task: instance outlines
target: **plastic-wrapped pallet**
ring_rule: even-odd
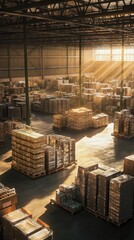
[[[124,174],[128,174],[129,175],[134,176],[134,154],[131,155],[126,157],[125,157],[124,161],[123,172]]]
[[[131,219],[133,216],[133,196],[134,182],[134,178],[131,176],[124,174],[120,176],[112,179],[110,182],[109,199],[109,219],[113,222],[120,225],[121,224],[129,219]]]
[[[104,216],[104,217],[108,215],[108,211],[109,197],[109,184],[111,179],[120,175],[121,173],[121,172],[117,170],[110,168],[112,169],[107,170],[100,174],[99,173],[98,180],[98,188],[97,205],[97,211],[100,215]]]
[[[105,171],[99,168],[93,171],[89,172],[88,171],[88,175],[87,190],[87,209],[88,207],[91,211],[95,212],[97,209],[97,203],[98,187],[98,178],[99,174],[101,174]]]
[[[22,128],[24,129],[14,130],[12,132],[12,159],[13,157],[12,163],[12,167],[21,172],[33,178],[39,177],[45,175],[45,170],[44,151],[44,135],[37,133],[32,130],[28,128]]]
[[[4,240],[14,240],[15,238],[14,227],[15,225],[23,220],[28,219],[31,214],[24,209],[23,207],[22,209],[18,209],[12,212],[7,214],[2,217],[3,227],[3,236]]]
[[[91,171],[92,171],[98,168],[98,164],[93,162],[87,162],[85,163],[81,164],[83,165],[78,166],[78,170],[76,178],[76,184],[78,187],[77,194],[77,198],[80,203],[84,205],[86,205],[87,195],[87,182],[88,172]]]

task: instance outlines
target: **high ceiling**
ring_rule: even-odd
[[[11,44],[23,43],[23,35],[24,29],[26,29],[27,35],[28,43],[35,45],[44,44],[60,44],[77,45],[81,39],[82,44],[90,46],[107,45],[115,44],[118,45],[122,44],[123,38],[126,45],[133,45],[134,39],[134,0],[109,1],[105,0],[76,0],[72,1],[66,0],[33,0],[29,1],[25,0],[14,0],[10,1],[6,0],[0,0],[0,44],[10,43]]]

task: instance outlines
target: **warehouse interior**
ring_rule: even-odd
[[[134,136],[134,0],[111,1],[103,0],[76,0],[72,1],[44,0],[15,0],[11,1],[1,0],[0,5],[0,240],[79,240],[86,239],[97,240],[101,239],[118,240],[132,240],[134,233],[133,227],[134,221],[133,215],[134,211],[134,152],[133,148]],[[30,225],[34,228],[30,229]]]

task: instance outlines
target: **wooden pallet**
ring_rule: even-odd
[[[50,198],[50,203],[53,204],[54,204],[63,209],[69,212],[73,215],[73,214],[77,212],[72,211],[69,209],[57,203],[55,199],[53,197],[51,200]]]
[[[45,176],[46,174],[46,172],[34,173],[30,173],[17,167],[13,165],[12,164],[12,168],[24,174],[25,175],[30,177],[34,179]]]

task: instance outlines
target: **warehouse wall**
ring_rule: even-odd
[[[79,74],[79,52],[78,48],[74,47],[68,47],[68,52],[66,47],[49,47],[51,46],[36,47],[28,46],[28,59],[29,77],[33,78],[37,76],[43,78],[48,75],[67,75],[67,73],[72,74]],[[96,78],[101,81],[110,80],[114,78],[121,78],[121,62],[105,61],[95,61],[94,54],[94,50],[93,52],[90,48],[82,49],[82,74],[93,73]],[[9,46],[5,45],[0,47],[0,79],[7,78],[12,80],[15,78],[24,78],[24,57],[23,46]],[[133,71],[133,62],[124,62],[124,78],[131,78]],[[68,53],[68,58],[66,57]]]

